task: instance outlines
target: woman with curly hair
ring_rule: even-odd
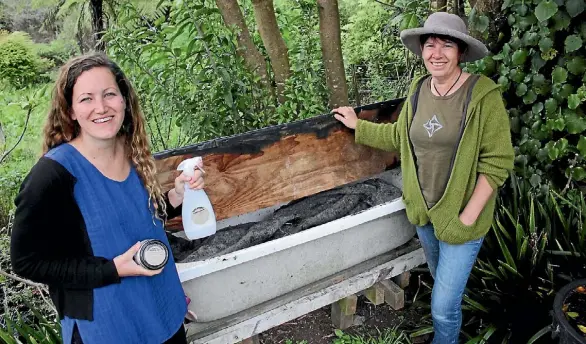
[[[175,188],[164,194],[157,180],[155,164],[150,152],[145,126],[145,121],[132,85],[118,66],[101,53],[75,57],[62,67],[54,89],[52,103],[44,129],[43,154],[25,179],[15,200],[16,210],[11,242],[11,262],[16,273],[31,280],[48,285],[51,297],[59,313],[64,343],[187,343],[183,322],[187,309],[186,301],[172,255],[163,268],[153,271],[136,264],[133,258],[143,240],[158,239],[170,248],[163,227],[163,219],[180,215],[185,182],[197,190],[204,185],[200,170],[190,179],[181,174],[175,181]]]

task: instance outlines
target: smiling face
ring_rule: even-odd
[[[125,113],[125,100],[121,93],[114,76],[108,68],[104,67],[95,67],[80,74],[75,83],[72,94],[71,105],[71,118],[79,124],[80,129],[79,136],[83,139],[89,139],[102,141],[106,141],[115,139],[123,124]]]
[[[448,39],[444,39],[437,37],[430,37],[422,44],[422,56],[426,68],[431,75],[436,78],[449,78],[458,73],[459,69],[458,65],[461,55],[458,44],[455,42]]]

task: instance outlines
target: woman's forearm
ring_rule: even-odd
[[[484,208],[486,204],[492,195],[494,191],[485,175],[481,174],[478,177],[476,185],[473,194],[468,203],[460,215],[460,219],[464,225],[470,225],[474,223]]]
[[[169,203],[175,208],[182,204],[183,200],[183,196],[178,196],[174,189],[171,189],[168,193],[168,195]]]

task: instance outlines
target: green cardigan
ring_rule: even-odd
[[[403,183],[403,197],[409,221],[414,225],[422,226],[432,222],[437,239],[452,244],[460,244],[483,237],[490,228],[493,218],[497,193],[495,191],[473,225],[467,226],[460,221],[459,216],[473,194],[479,173],[485,175],[494,190],[503,185],[513,167],[514,161],[514,152],[511,140],[509,119],[498,85],[485,76],[480,76],[473,90],[467,113],[466,124],[456,155],[453,168],[444,195],[432,208],[428,209],[420,188],[413,154],[408,133],[412,118],[412,113],[415,91],[420,78],[413,81],[398,119],[395,123],[379,124],[358,119],[355,135],[355,142],[388,151],[398,151],[400,155]]]

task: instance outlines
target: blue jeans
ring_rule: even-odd
[[[461,307],[464,291],[479,250],[482,245],[483,238],[467,242],[460,245],[453,245],[440,241],[435,237],[434,228],[430,223],[424,226],[416,228],[431,274],[434,279],[432,294],[431,310],[434,330],[434,337],[433,344],[457,344],[462,322],[462,312]]]

